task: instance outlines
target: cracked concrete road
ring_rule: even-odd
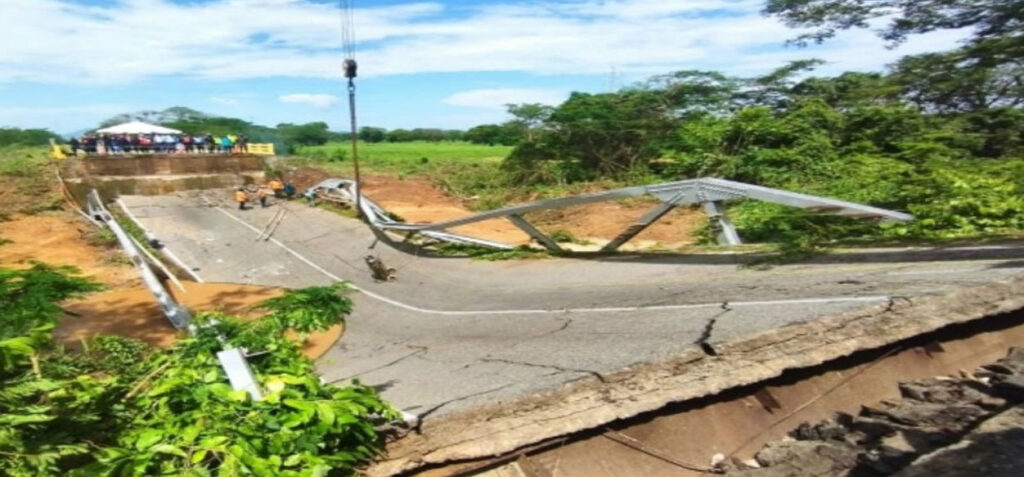
[[[967,248],[866,250],[830,255],[808,263],[760,271],[738,268],[735,255],[647,257],[626,254],[600,259],[559,259],[495,262],[450,258],[427,258],[401,252],[377,241],[371,231],[357,221],[295,203],[242,211],[211,206],[194,198],[123,196],[121,200],[132,215],[206,281],[293,287],[327,284],[343,278],[361,291],[352,296],[356,305],[342,340],[317,363],[321,373],[329,382],[357,378],[380,389],[384,397],[407,413],[430,417],[554,388],[578,379],[602,379],[602,375],[636,364],[666,358],[694,346],[714,344],[774,328],[807,321],[899,297],[938,294],[1015,275],[1024,270],[1023,244]],[[397,282],[375,283],[362,258],[371,253],[398,270]],[[287,212],[270,239],[261,233],[280,207]]]

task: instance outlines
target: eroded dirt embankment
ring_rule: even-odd
[[[142,285],[137,270],[127,262],[120,247],[95,245],[97,229],[85,221],[68,212],[56,212],[43,215],[22,216],[0,223],[0,237],[10,242],[0,245],[0,267],[27,267],[36,262],[57,266],[74,266],[84,275],[106,286],[107,290],[63,303],[63,307],[67,312],[54,332],[55,338],[70,347],[79,346],[82,339],[88,339],[98,334],[120,335],[142,340],[156,346],[168,347],[182,336],[165,318],[147,288]],[[231,284],[184,282],[184,292],[168,282],[167,287],[179,302],[196,311],[220,311],[246,319],[259,317],[250,307],[264,300],[280,295],[283,290],[276,288]],[[323,355],[341,336],[343,328],[339,325],[323,333],[312,334],[304,345],[303,352],[313,358]]]
[[[474,213],[469,206],[422,178],[400,178],[383,174],[365,174],[363,192],[387,210],[412,223],[435,223],[467,216]],[[528,214],[527,218],[545,232],[565,231],[584,241],[592,241],[594,248],[616,237],[658,203],[654,198],[635,198],[630,200],[604,202]],[[625,250],[656,247],[676,247],[696,243],[697,239],[694,235],[708,221],[703,213],[693,208],[684,207],[674,210],[631,240]],[[451,229],[454,232],[516,245],[529,243],[529,237],[505,219],[494,219]],[[290,172],[289,178],[300,188],[309,187],[329,177],[325,172],[306,167]]]

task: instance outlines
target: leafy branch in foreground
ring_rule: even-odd
[[[0,332],[0,474],[17,477],[71,475],[75,476],[222,475],[286,476],[351,475],[382,452],[382,442],[374,425],[397,417],[373,389],[358,383],[345,387],[324,384],[316,375],[313,362],[301,354],[298,346],[284,337],[285,329],[317,331],[341,322],[352,308],[340,285],[292,291],[267,305],[269,316],[247,323],[222,314],[201,314],[196,321],[207,325],[169,350],[156,350],[134,340],[118,337],[98,337],[77,354],[52,345],[52,326],[59,314],[58,300],[96,288],[94,284],[71,274],[73,270],[37,265],[27,271],[0,269],[0,308],[9,320]],[[254,351],[268,351],[251,358],[251,367],[266,396],[255,402],[247,393],[231,389],[215,355],[226,346],[238,346]]]
[[[337,324],[343,324],[346,316],[352,312],[352,302],[348,297],[343,295],[347,290],[345,283],[338,283],[330,286],[314,287],[286,291],[282,296],[269,299],[259,304],[256,308],[268,311],[267,319],[276,324],[280,330],[291,329],[303,335],[318,331],[324,331]]]

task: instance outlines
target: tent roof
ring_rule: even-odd
[[[98,133],[113,134],[181,134],[182,131],[139,121],[133,121],[97,130]]]

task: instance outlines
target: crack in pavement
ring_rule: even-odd
[[[719,318],[732,310],[729,306],[729,302],[726,301],[721,304],[722,311],[709,318],[701,334],[694,343],[699,346],[704,353],[710,356],[717,356],[718,354],[709,341],[714,330],[714,326]]]
[[[429,350],[429,347],[416,345],[406,345],[406,347],[415,350],[400,357],[388,363],[351,375],[329,381],[327,383],[333,383],[357,377],[395,365],[405,360],[416,356]]]
[[[606,379],[603,375],[596,371],[583,369],[572,368],[568,368],[555,365],[534,363],[525,362],[496,358],[485,357],[480,360],[482,362],[494,363],[493,362],[516,365],[553,369],[565,372],[571,372],[584,373],[593,376],[603,383],[607,383]]]
[[[487,390],[463,396],[442,402],[432,407],[420,414],[416,416],[417,422],[412,430],[422,435],[422,424],[428,416],[436,412],[445,406],[452,403],[491,393],[496,392],[509,387],[516,383],[506,383],[506,384]]]

